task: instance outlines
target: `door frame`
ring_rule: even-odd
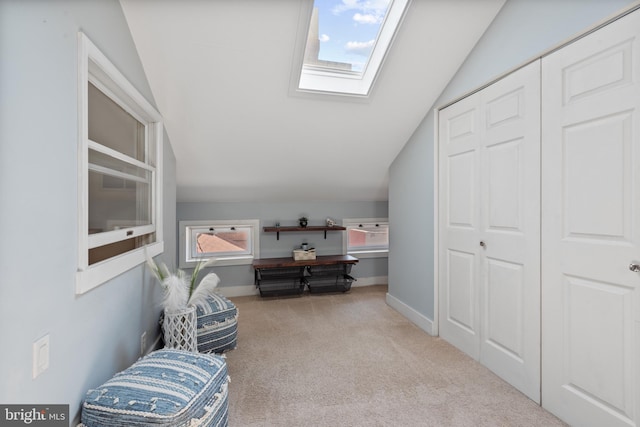
[[[440,186],[439,175],[440,164],[439,159],[439,113],[442,108],[434,108],[434,156],[433,160],[434,178],[434,201],[433,199],[434,227],[433,231],[434,235],[434,299],[432,331],[432,336],[439,336],[439,301],[440,295],[439,291],[440,285],[440,274],[439,270],[440,250],[440,240],[439,229],[440,225],[439,210],[439,190]]]

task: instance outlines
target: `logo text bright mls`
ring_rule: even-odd
[[[3,426],[18,425],[51,426],[66,425],[66,420],[68,419],[69,405],[0,405],[0,422],[3,416],[6,423],[2,423]]]

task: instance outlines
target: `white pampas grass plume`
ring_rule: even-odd
[[[212,265],[217,262],[217,258],[211,258],[205,262],[201,260],[195,266],[191,277],[189,289],[190,296],[195,291],[197,279],[201,269],[208,267]]]
[[[207,296],[211,294],[219,284],[220,280],[216,274],[211,273],[204,277],[200,284],[196,285],[199,274],[202,268],[206,268],[216,263],[218,258],[211,258],[206,261],[200,261],[196,264],[190,277],[189,278],[183,270],[177,269],[175,273],[170,272],[165,263],[156,263],[145,248],[145,254],[146,262],[148,267],[161,284],[164,291],[163,306],[166,311],[174,311],[186,309],[188,305],[205,305]]]
[[[201,280],[199,284],[192,293],[188,303],[190,305],[202,306],[206,304],[207,297],[213,293],[220,282],[220,279],[217,274],[213,273],[209,273]]]
[[[163,280],[162,285],[164,289],[164,296],[163,305],[166,311],[176,311],[184,309],[186,307],[189,296],[188,284],[184,279],[184,274],[171,275]]]
[[[209,267],[214,264],[219,260],[217,258],[213,258],[213,257],[209,259],[200,267],[203,268]]]
[[[166,278],[170,276],[172,274],[165,263],[161,263],[158,268],[161,273],[163,278]]]
[[[144,252],[145,256],[147,265],[156,278],[162,283],[165,279],[169,277],[171,274],[168,268],[164,262],[158,265],[148,253],[145,246]]]

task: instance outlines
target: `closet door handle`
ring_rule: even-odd
[[[480,241],[480,243],[479,243],[481,247],[486,248],[486,243],[484,241]]]
[[[633,272],[640,272],[640,265],[636,263],[632,263],[629,265],[629,269]]]

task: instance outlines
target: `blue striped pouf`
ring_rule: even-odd
[[[223,296],[216,293],[207,296],[207,304],[203,306],[199,305],[196,312],[197,318],[197,348],[200,353],[222,353],[228,350],[236,348],[237,342],[237,333],[238,311],[234,303]]]
[[[88,427],[122,427],[167,426],[175,427],[190,426],[228,426],[228,383],[229,379],[225,359],[219,356],[194,353],[171,349],[164,349],[153,352],[141,359],[100,386],[87,392],[82,406],[81,425]]]

